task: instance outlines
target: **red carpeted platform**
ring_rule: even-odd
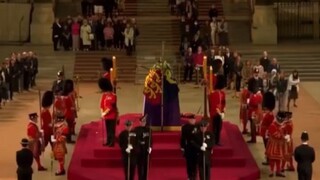
[[[101,121],[95,121],[82,126],[74,150],[68,171],[68,180],[124,180],[124,175],[122,164],[120,150],[118,144],[113,148],[102,146],[103,137]],[[221,141],[222,146],[215,147],[213,151],[212,162],[212,180],[257,180],[260,176],[260,171],[247,146],[237,126],[225,121],[223,127]],[[153,132],[153,138],[154,144],[152,154],[151,153],[149,180],[187,180],[185,166],[185,161],[180,150],[179,144],[180,132]],[[138,125],[141,114],[125,114],[120,117],[120,124],[117,128],[117,135],[124,127],[123,125],[125,120],[129,119],[133,120],[135,125]]]

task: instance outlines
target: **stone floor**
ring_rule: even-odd
[[[1,151],[0,160],[0,180],[11,180],[16,179],[15,174],[16,165],[15,162],[15,151],[20,148],[19,142],[21,138],[26,136],[27,114],[30,112],[39,111],[39,106],[37,90],[36,89],[28,93],[23,93],[15,96],[15,100],[0,110],[0,134],[1,140],[0,147]],[[315,82],[311,83],[302,83],[298,104],[298,108],[293,109],[294,115],[294,125],[295,127],[293,136],[295,144],[299,144],[300,133],[306,129],[310,134],[310,144],[315,147],[317,155],[319,151],[320,142],[315,139],[320,136],[320,125],[316,122],[320,114],[319,110],[320,104],[320,95],[319,91],[320,86],[320,82]],[[25,50],[35,50],[39,55],[40,64],[38,86],[43,91],[50,89],[52,80],[55,78],[56,71],[60,69],[63,63],[67,72],[67,77],[72,77],[73,61],[74,61],[73,54],[61,52],[53,53],[51,47],[43,46],[21,46],[19,47],[0,47],[0,58],[5,56],[14,49]],[[96,84],[88,84],[80,84],[80,94],[83,98],[80,101],[80,107],[79,118],[77,122],[77,131],[82,124],[99,119],[99,110],[98,106],[99,98],[98,88]],[[119,100],[119,109],[121,114],[132,112],[142,112],[142,85],[120,84],[118,92]],[[200,106],[203,108],[203,91],[192,84],[180,85],[180,104],[182,112],[197,112]],[[226,119],[236,124],[240,125],[238,116],[239,106],[239,100],[231,98],[233,92],[227,92],[227,108]],[[261,169],[262,179],[267,179],[268,167],[260,166],[264,158],[264,150],[262,141],[259,137],[259,143],[249,146]],[[56,163],[52,171],[44,172],[35,172],[34,177],[35,180],[64,180],[68,178],[64,177],[55,177],[54,172],[56,168]],[[50,169],[50,153],[48,149],[42,157],[43,164]],[[69,154],[67,156],[67,162],[71,157],[73,149],[73,145],[68,145]],[[287,179],[297,179],[296,173],[287,173]],[[320,173],[315,171],[313,179],[320,179]],[[320,162],[316,161],[314,165],[315,170],[320,167]],[[246,47],[256,49],[263,47]],[[276,49],[280,47],[272,47]]]

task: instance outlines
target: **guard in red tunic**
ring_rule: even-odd
[[[63,103],[65,108],[63,112],[64,112],[64,116],[68,125],[69,131],[69,133],[67,137],[67,142],[69,143],[73,143],[72,139],[72,135],[75,134],[75,123],[76,125],[75,118],[75,113],[76,109],[75,104],[73,99],[70,95],[73,91],[73,81],[69,79],[65,81],[65,85],[64,90],[62,95],[63,99]]]
[[[58,116],[56,115],[61,113],[64,112],[66,107],[65,108],[64,96],[63,98],[62,93],[58,94],[60,95],[55,95],[55,97],[53,105],[54,106],[53,109],[53,117],[54,117]]]
[[[286,112],[286,118],[285,120],[283,129],[284,131],[286,141],[284,144],[284,158],[282,164],[282,171],[286,170],[285,169],[286,164],[287,166],[287,171],[295,171],[295,169],[293,163],[293,140],[292,135],[293,131],[292,114],[291,112]]]
[[[281,163],[283,159],[283,153],[284,149],[283,149],[285,141],[285,136],[283,128],[283,122],[285,118],[285,113],[283,112],[278,112],[277,114],[276,121],[273,122],[268,129],[269,138],[266,151],[266,155],[269,160],[270,168],[271,173],[270,173],[269,177],[273,177],[274,173],[279,177],[284,177],[286,176],[281,173]]]
[[[52,115],[50,111],[50,109],[53,103],[54,97],[54,95],[52,91],[46,91],[43,95],[41,105],[42,105],[40,117],[41,121],[41,129],[43,130],[44,134],[44,147],[46,147],[49,142],[52,148],[51,136],[53,133],[53,124]]]
[[[243,126],[242,134],[248,134],[247,126],[248,118],[248,106],[247,101],[248,103],[248,99],[250,96],[250,92],[249,92],[247,87],[247,83],[246,83],[243,88],[241,92],[240,99],[240,120]]]
[[[30,113],[29,116],[30,121],[27,127],[27,134],[29,141],[29,147],[32,152],[33,152],[34,158],[36,162],[38,167],[38,171],[46,171],[47,169],[42,166],[40,160],[40,156],[44,149],[41,142],[43,141],[42,134],[37,124],[38,122],[38,117],[37,113]]]
[[[108,79],[104,78],[100,78],[99,81],[99,86],[102,91],[102,94],[100,102],[101,117],[102,119],[105,123],[107,137],[107,141],[104,145],[108,146],[113,147],[115,142],[115,134],[116,126],[118,118],[117,97],[115,93],[113,92],[113,88],[111,83]]]
[[[248,141],[248,143],[256,143],[256,139],[257,129],[256,127],[258,123],[259,125],[262,118],[262,103],[263,99],[262,95],[257,86],[256,85],[253,89],[253,91],[250,95],[248,105],[248,116],[250,123],[251,140]]]
[[[266,92],[264,95],[263,99],[263,103],[265,110],[265,112],[262,120],[260,126],[260,134],[263,139],[264,145],[266,149],[268,141],[269,136],[268,134],[268,130],[270,126],[274,120],[275,119],[273,111],[274,110],[276,101],[275,98],[274,94],[271,92]],[[267,159],[266,157],[266,162],[261,163],[264,165],[269,165],[268,157]]]
[[[55,124],[54,125],[54,135],[51,136],[51,140],[53,143],[53,155],[56,161],[57,160],[59,163],[59,170],[54,174],[57,176],[65,175],[66,173],[64,168],[65,160],[65,156],[67,153],[66,142],[66,138],[69,133],[68,126],[66,122],[64,120],[64,116],[62,115],[57,115]]]
[[[224,115],[226,104],[226,96],[224,91],[223,90],[225,86],[225,79],[223,75],[217,75],[216,82],[214,89],[214,92],[210,93],[209,96],[209,104],[210,118],[212,122],[213,131],[215,139],[215,143],[220,146],[220,136],[222,128],[222,120],[224,119]]]

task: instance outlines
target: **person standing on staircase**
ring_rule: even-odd
[[[58,49],[59,51],[58,46],[61,40],[62,30],[62,25],[61,27],[59,18],[56,18],[55,21],[52,26],[52,38],[54,51],[58,51]]]
[[[124,31],[125,43],[127,54],[129,56],[133,55],[132,54],[132,50],[134,41],[134,29],[128,22]]]
[[[188,123],[182,126],[181,131],[180,147],[186,160],[187,173],[188,177],[189,180],[196,180],[197,170],[197,156],[194,154],[197,154],[197,150],[191,143],[195,136],[198,132],[198,128],[197,128],[195,116],[193,114],[185,117],[188,118]]]
[[[37,124],[38,122],[38,117],[37,113],[30,113],[29,116],[29,123],[27,127],[27,134],[29,141],[29,147],[30,149],[33,153],[33,155],[38,167],[38,171],[46,171],[47,169],[43,167],[40,161],[40,156],[44,150],[44,147],[42,143],[43,141],[43,132],[41,131],[40,130]]]
[[[207,120],[202,120],[200,123],[200,131],[196,133],[194,138],[191,143],[198,152],[197,155],[199,171],[200,180],[211,180],[211,176],[210,178],[211,172],[211,152],[213,147],[215,143],[215,138],[213,133],[209,131],[208,132],[208,128],[209,124]]]
[[[133,126],[132,121],[128,120],[125,123],[126,129],[122,131],[119,135],[119,145],[121,149],[122,156],[125,173],[125,180],[134,180],[135,174],[135,170],[137,162],[138,143],[137,134],[133,129]]]
[[[139,180],[147,180],[148,178],[149,165],[151,150],[152,152],[152,132],[150,128],[150,127],[147,126],[147,115],[144,115],[140,120],[140,126],[139,126],[135,128],[135,133],[136,131],[138,141],[139,151],[137,155],[137,160],[138,174]]]

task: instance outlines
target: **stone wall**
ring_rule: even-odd
[[[1,24],[0,29],[0,42],[16,42],[25,41],[28,39],[29,33],[29,27],[30,15],[31,5],[29,4],[7,3],[0,3],[0,20]]]

